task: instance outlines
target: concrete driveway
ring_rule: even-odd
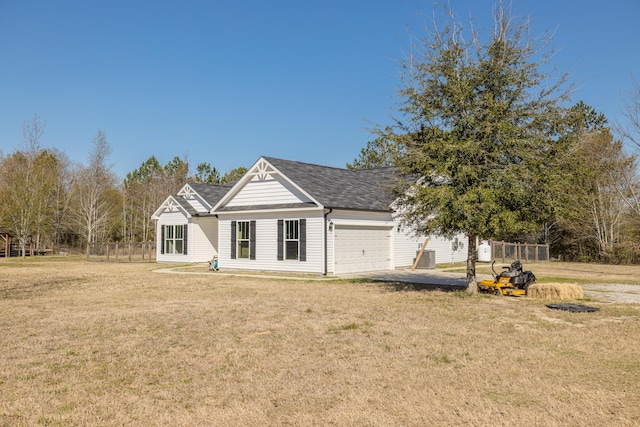
[[[453,291],[466,289],[466,273],[449,272],[437,269],[417,269],[413,271],[409,269],[391,271],[382,271],[342,275],[338,277],[351,278],[364,278],[388,282],[398,289],[427,290],[434,290]],[[625,303],[640,304],[640,285],[616,284],[582,284],[585,295],[601,302]],[[479,274],[476,280],[492,279],[492,276]]]
[[[412,271],[411,269],[401,269],[397,270],[392,270],[340,275],[341,278],[363,278],[388,282],[416,289],[438,289],[454,291],[466,289],[466,274],[449,272],[437,269],[417,269]],[[477,279],[480,280],[492,277],[489,275],[477,275]]]

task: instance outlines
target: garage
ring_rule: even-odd
[[[334,274],[340,274],[391,269],[391,228],[384,227],[343,225],[344,226],[336,226],[334,236]]]

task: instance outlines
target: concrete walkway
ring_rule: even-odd
[[[316,280],[320,281],[335,280],[342,278],[340,277],[332,277],[305,275],[295,276],[284,274],[271,274],[267,272],[262,273],[258,272],[246,272],[231,270],[219,270],[214,272],[206,269],[206,264],[203,264],[203,271],[185,271],[185,269],[192,269],[193,265],[186,267],[172,267],[153,270],[154,273],[160,273],[192,275],[207,275],[230,276],[236,277],[259,278],[280,279],[306,281],[312,281]]]
[[[389,270],[328,276],[298,275],[294,275],[251,272],[221,270],[214,272],[204,270],[206,264],[203,264],[203,271],[184,271],[193,268],[193,266],[185,267],[173,267],[154,270],[157,273],[187,274],[192,275],[212,274],[224,276],[249,277],[256,277],[274,279],[301,280],[302,281],[316,280],[321,281],[347,279],[366,279],[396,283],[402,283],[416,285],[427,285],[431,287],[449,287],[453,289],[462,288],[466,288],[466,277],[465,273],[453,273],[438,269],[419,269],[413,270],[407,269]],[[484,275],[479,275],[477,279],[485,279]],[[491,276],[486,275],[488,279]]]

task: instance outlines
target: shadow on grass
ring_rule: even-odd
[[[426,292],[430,291],[453,292],[466,291],[466,285],[454,285],[415,283],[396,281],[378,281],[382,287],[391,292]]]

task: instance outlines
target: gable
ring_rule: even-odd
[[[190,209],[190,205],[185,206],[181,201],[181,197],[170,195],[165,200],[160,206],[154,213],[151,217],[151,219],[158,219],[164,213],[173,213],[180,212],[188,218],[190,218],[193,214],[198,213],[194,210]]]
[[[261,209],[276,209],[286,207],[317,207],[318,203],[310,196],[268,162],[261,158],[220,202],[214,207],[214,211]]]
[[[195,211],[200,212],[208,212],[212,206],[189,184],[185,184],[181,190],[176,194],[182,197]]]
[[[234,197],[227,203],[226,207],[277,205],[303,203],[314,203],[311,199],[288,182],[283,177],[273,174],[267,174],[260,176],[256,175],[252,177]]]

